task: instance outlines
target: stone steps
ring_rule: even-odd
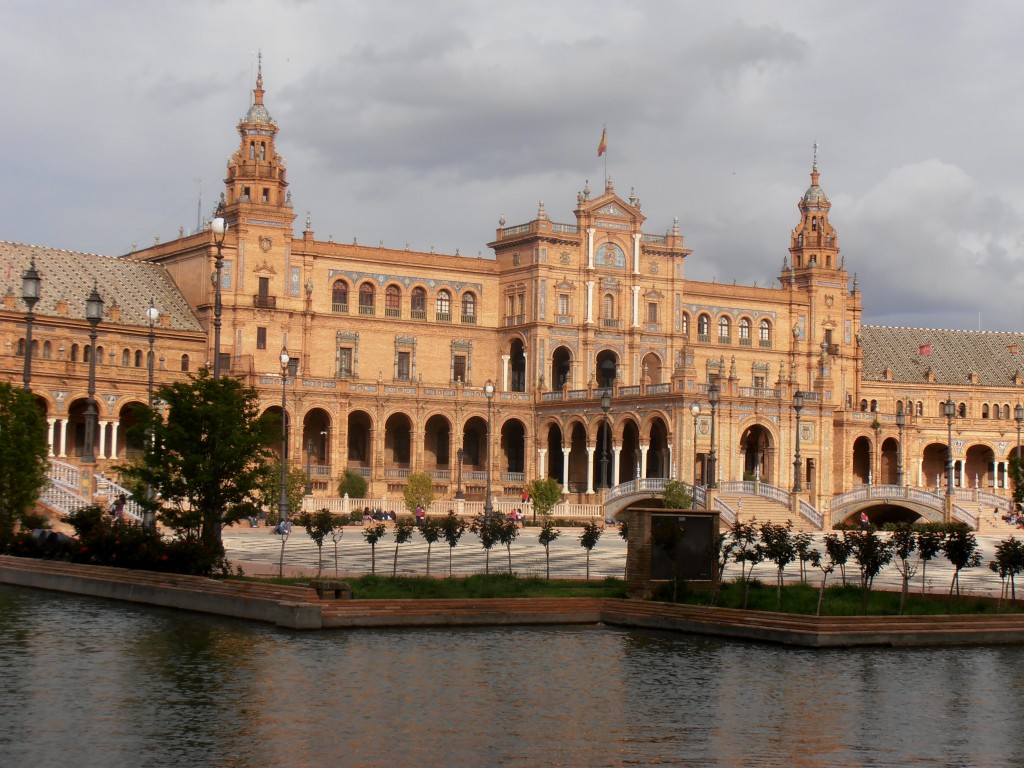
[[[818,530],[813,524],[801,515],[793,513],[790,509],[779,502],[760,496],[748,494],[723,494],[719,497],[733,509],[737,511],[738,519],[742,522],[770,522],[783,525],[792,520],[794,532],[814,532]]]

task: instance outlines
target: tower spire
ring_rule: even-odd
[[[262,53],[260,49],[258,52],[258,69],[256,83],[256,87],[253,92],[256,105],[263,105],[263,96],[264,94],[262,72]]]

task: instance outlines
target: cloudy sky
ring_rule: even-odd
[[[1016,2],[849,2],[531,1],[341,2],[337,0],[162,2],[54,2],[7,2],[0,6],[0,64],[5,74],[0,119],[5,159],[0,195],[0,239],[114,255],[195,228],[199,195],[207,216],[221,190],[227,156],[237,147],[236,122],[249,106],[258,50],[262,49],[267,105],[281,128],[277,148],[286,160],[300,230],[308,209],[317,238],[485,255],[501,213],[510,225],[534,219],[540,199],[553,221],[572,222],[577,192],[586,184],[599,191],[605,166],[595,153],[603,124],[608,130],[608,170],[623,198],[636,189],[651,233],[663,233],[677,216],[690,248],[689,278],[775,286],[817,141],[822,178],[848,270],[859,275],[867,324],[998,330],[1023,329],[1024,206],[1021,137],[1024,133],[1024,4]]]

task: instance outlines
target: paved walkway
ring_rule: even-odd
[[[252,528],[235,526],[224,531],[224,542],[230,560],[249,574],[273,574],[277,572],[282,540],[266,527]],[[586,574],[586,552],[579,544],[580,528],[565,528],[558,539],[550,545],[550,565],[552,578],[584,578]],[[608,528],[590,555],[590,578],[595,579],[624,575],[626,545],[615,529]],[[978,537],[984,559],[982,566],[961,572],[961,592],[967,594],[1000,594],[1000,580],[988,567],[997,543],[1007,537],[983,535]],[[539,528],[523,528],[511,549],[512,571],[522,576],[545,576],[545,551],[537,540]],[[362,537],[362,526],[347,527],[338,545],[338,574],[345,575],[369,573],[371,568],[371,548]],[[293,575],[316,575],[317,548],[301,527],[296,526],[285,545],[284,562],[286,573]],[[476,536],[467,532],[452,553],[452,573],[459,575],[483,573],[485,569],[485,554]],[[426,571],[427,544],[415,533],[413,540],[399,548],[397,574],[402,575],[423,575]],[[954,570],[941,554],[927,564],[925,586],[928,592],[947,593]],[[391,575],[395,546],[390,532],[376,546],[377,574]],[[440,576],[448,574],[449,547],[442,541],[433,545],[431,552],[431,575]],[[891,564],[874,580],[877,588],[899,589],[902,577]],[[498,544],[490,552],[490,572],[508,571],[508,552]],[[334,544],[329,539],[323,547],[323,572],[326,577],[334,574]],[[767,583],[773,583],[775,572],[774,564],[766,562],[755,567],[754,576]],[[786,568],[787,583],[799,580],[798,564],[794,563]],[[724,575],[727,580],[738,577],[740,567],[730,562]],[[911,590],[919,593],[923,582],[920,567],[911,583]],[[847,566],[847,582],[856,582],[858,575],[856,563]],[[820,583],[821,572],[811,568],[807,579],[814,584]],[[829,576],[829,583],[840,583],[839,572]],[[824,553],[821,535],[816,535],[816,547]],[[1019,589],[1024,593],[1024,580]]]

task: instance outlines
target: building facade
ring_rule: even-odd
[[[221,370],[257,388],[265,410],[287,414],[288,461],[309,468],[315,493],[331,495],[346,469],[365,475],[375,496],[399,495],[410,471],[432,474],[439,494],[481,498],[489,480],[495,495],[517,497],[530,478],[552,476],[578,501],[596,501],[638,478],[669,478],[741,492],[774,488],[822,515],[825,527],[853,510],[833,502],[865,487],[914,488],[980,509],[1009,495],[1008,461],[1020,442],[1023,334],[863,327],[860,289],[845,265],[815,158],[774,287],[742,286],[686,279],[687,247],[677,222],[652,232],[635,194],[620,197],[611,179],[577,193],[573,222],[552,222],[542,202],[533,221],[509,226],[499,220],[489,259],[317,240],[308,214],[298,234],[284,160],[275,149],[278,126],[265,105],[261,71],[251,107],[237,125],[239,144],[229,160],[219,215],[228,223],[221,247]],[[53,457],[73,464],[86,453],[83,417],[91,345],[82,309],[93,284],[106,301],[94,358],[100,417],[93,452],[103,470],[138,450],[125,436],[136,406],[148,401],[148,338],[152,331],[155,384],[172,381],[214,360],[218,238],[209,228],[114,259],[3,242],[0,376],[21,380],[27,322],[19,276],[33,262],[43,278],[43,296],[33,313],[32,388],[49,419]],[[947,446],[952,443],[953,487],[946,494]],[[901,514],[879,501],[875,515]],[[147,312],[151,303],[161,312],[151,326]]]

